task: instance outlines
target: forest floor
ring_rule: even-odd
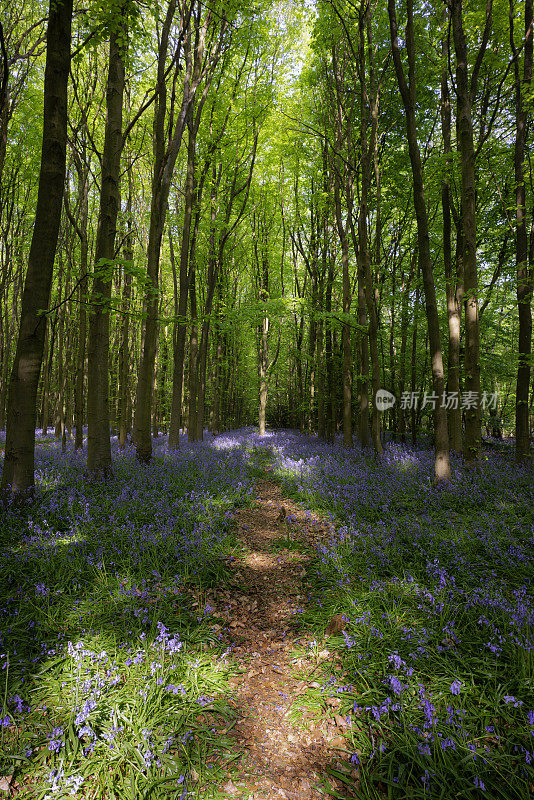
[[[326,705],[319,716],[305,704],[305,691],[319,689],[319,684],[314,679],[321,664],[332,655],[323,642],[321,649],[311,635],[303,635],[294,618],[308,591],[303,582],[308,564],[319,541],[331,531],[329,523],[317,515],[305,514],[301,506],[283,497],[280,487],[272,482],[260,479],[256,484],[257,500],[252,508],[238,511],[235,516],[242,552],[233,563],[235,573],[244,590],[238,594],[215,592],[206,599],[215,606],[215,615],[223,616],[229,602],[231,608],[227,614],[234,661],[241,674],[230,682],[236,693],[235,705],[240,717],[236,727],[237,743],[245,749],[238,773],[221,787],[230,796],[245,795],[254,800],[277,800],[284,798],[303,800],[324,797],[324,777],[333,763],[357,780],[358,774],[347,758],[348,746],[340,732],[348,723],[335,712],[339,701]],[[331,627],[339,634],[341,626],[335,618]],[[344,787],[331,779],[338,791]],[[323,790],[319,793],[315,788],[320,782]],[[297,700],[299,715],[294,719]]]
[[[52,436],[38,436],[36,452],[37,499],[32,505],[7,509],[0,518],[0,796],[20,800],[302,800],[354,798],[358,800],[483,800],[530,800],[534,792],[534,488],[531,470],[515,465],[512,443],[487,443],[476,471],[453,459],[451,482],[435,488],[432,481],[432,451],[390,443],[382,460],[356,446],[351,450],[291,431],[271,431],[264,437],[246,428],[169,451],[164,435],[154,440],[154,458],[148,466],[138,463],[133,447],[113,448],[113,476],[107,481],[87,481],[85,450],[64,452]]]

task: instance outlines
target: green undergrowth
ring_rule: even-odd
[[[531,512],[531,479],[520,470],[515,477],[513,463],[483,466],[478,474],[454,481],[440,491],[421,490],[421,470],[412,465],[413,476],[399,480],[395,463],[356,462],[354,467],[342,453],[326,465],[313,456],[313,469],[304,470],[302,457],[293,465],[279,455],[271,462],[272,473],[287,495],[309,509],[326,513],[336,532],[318,550],[308,569],[309,601],[299,621],[316,638],[310,649],[323,648],[323,660],[315,674],[316,687],[309,687],[294,710],[296,723],[304,708],[342,718],[347,747],[328,771],[334,781],[362,800],[389,798],[494,798],[526,800],[534,794],[534,676]],[[329,621],[337,614],[343,614],[344,630],[338,635],[324,638]],[[325,783],[335,797],[334,783]]]
[[[231,520],[235,508],[252,503],[252,484],[238,456],[204,451],[169,459],[158,458],[148,467],[139,466],[131,453],[115,456],[113,478],[106,483],[85,481],[82,458],[62,459],[57,445],[46,444],[40,451],[42,479],[37,503],[4,516],[1,527],[2,555],[0,562],[0,772],[18,797],[39,800],[77,797],[86,800],[129,800],[220,796],[217,786],[230,775],[239,756],[232,733],[236,710],[228,703],[228,678],[235,672],[212,619],[212,609],[202,599],[204,588],[229,584],[232,573],[229,566],[237,539]]]

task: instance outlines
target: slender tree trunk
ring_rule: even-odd
[[[416,249],[410,261],[409,272],[403,290],[401,310],[401,338],[398,397],[400,401],[405,391],[406,371],[406,355],[408,335],[408,302],[415,270],[415,266],[417,259],[417,251]],[[406,410],[399,401],[398,415],[400,437],[403,444],[406,440]]]
[[[325,415],[325,434],[327,441],[333,442],[335,435],[335,409],[334,386],[334,354],[332,324],[332,293],[334,277],[334,259],[331,253],[328,262],[328,269],[325,299],[325,321],[324,325],[325,331],[325,397],[324,401]],[[327,238],[325,231],[325,243]]]
[[[450,181],[452,170],[451,121],[451,109],[448,79],[449,45],[447,33],[444,32],[442,42],[441,105],[441,113],[442,133],[445,159],[441,190],[441,196],[443,219],[443,253],[446,288],[448,320],[448,355],[447,394],[452,398],[448,414],[448,423],[450,448],[459,455],[463,450],[460,399],[460,360],[459,356],[460,340],[461,305],[458,301],[457,282],[453,280],[452,268],[451,220]],[[445,10],[444,28],[446,27],[448,16]]]
[[[121,450],[125,447],[130,427],[130,405],[129,401],[130,365],[129,337],[130,333],[130,308],[132,289],[132,274],[127,267],[123,272],[122,303],[121,302],[122,318],[120,328],[120,341],[118,359],[118,443]],[[133,262],[133,244],[132,240],[133,232],[132,204],[133,194],[131,164],[128,164],[128,194],[126,206],[126,221],[127,229],[124,246],[124,258],[128,265]]]
[[[11,339],[8,320],[7,303],[5,305],[6,311],[5,328],[2,324],[2,348],[1,371],[0,410],[0,430],[5,430],[6,420],[6,406],[8,383],[11,348]],[[42,363],[46,364],[47,354],[47,349],[48,336],[45,341],[45,351]]]
[[[197,422],[198,382],[199,359],[198,358],[199,349],[198,334],[198,314],[196,292],[196,273],[195,264],[192,262],[190,270],[190,285],[189,289],[190,299],[191,327],[190,336],[189,359],[189,406],[188,429],[188,438],[190,442],[196,438]]]
[[[66,167],[67,111],[67,85],[70,66],[72,8],[72,0],[55,0],[50,3],[47,33],[47,51],[44,84],[44,105],[41,165],[34,227],[23,293],[19,332],[9,388],[5,456],[1,487],[3,493],[18,499],[34,492],[34,455],[37,393],[42,362],[47,319],[41,312],[49,307],[53,267],[59,231]]]
[[[427,210],[422,167],[415,118],[416,89],[415,84],[415,46],[413,20],[413,0],[408,0],[407,6],[406,44],[408,56],[408,83],[405,77],[400,55],[396,19],[395,0],[388,0],[391,40],[395,70],[405,112],[408,144],[412,169],[414,204],[417,221],[418,239],[418,255],[423,281],[431,356],[433,387],[435,398],[434,421],[435,455],[435,481],[441,481],[450,479],[450,464],[446,406],[443,402],[445,384],[439,325],[439,320],[431,258]]]
[[[420,268],[418,265],[416,284],[416,293],[413,312],[414,316],[413,332],[412,337],[411,362],[411,378],[410,382],[412,398],[415,398],[417,390],[417,350],[418,328],[418,309],[420,297],[420,287],[419,283],[420,275]],[[414,400],[410,405],[410,418],[412,445],[415,447],[417,443],[417,407]]]
[[[156,353],[154,362],[154,366],[152,384],[152,400],[151,404],[152,414],[152,437],[154,438],[159,435],[158,412],[158,390],[157,392],[158,384],[157,380],[158,368],[158,362],[157,341],[156,344]]]
[[[318,305],[316,255],[312,251],[312,286],[311,305],[308,338],[308,346],[307,353],[309,369],[309,405],[307,419],[307,430],[310,435],[313,431],[316,412],[316,358],[315,358],[317,346],[317,324],[315,316],[318,309]]]
[[[139,367],[134,426],[137,458],[144,462],[150,461],[152,453],[152,443],[150,428],[158,328],[157,316],[159,301],[158,292],[161,245],[168,204],[168,198],[175,165],[188,116],[190,129],[188,154],[192,144],[194,154],[194,135],[191,131],[191,108],[199,78],[203,49],[203,44],[199,42],[195,54],[195,74],[191,76],[190,28],[187,29],[185,47],[187,66],[184,83],[182,104],[175,124],[172,140],[165,150],[166,85],[165,80],[166,58],[170,31],[176,8],[176,0],[170,0],[163,28],[158,59],[158,94],[154,125],[154,165],[147,263],[147,273],[149,284],[145,302],[146,317],[144,330],[141,363]],[[187,197],[185,214],[190,223],[191,205]],[[185,328],[180,324],[177,337],[185,339]],[[193,179],[189,176],[189,159],[188,155],[188,182]],[[170,446],[176,446],[178,442],[169,441]],[[171,440],[175,436],[171,425]],[[187,287],[185,297],[187,303]]]
[[[259,343],[260,347],[259,356],[259,413],[258,417],[259,421],[259,435],[264,436],[266,432],[266,410],[268,394],[268,383],[267,376],[269,360],[269,344],[268,340],[269,320],[267,316],[264,316],[259,332]]]
[[[320,439],[326,439],[325,402],[325,374],[324,351],[324,321],[320,319],[317,325],[317,332],[316,337],[317,341],[316,354],[317,393],[317,434]],[[322,304],[322,290],[320,293]]]
[[[532,276],[529,272],[528,241],[526,219],[526,195],[524,165],[528,123],[526,95],[530,88],[532,77],[533,45],[533,0],[525,0],[524,30],[526,37],[523,60],[523,75],[521,80],[520,67],[516,57],[515,73],[516,134],[514,156],[516,221],[515,232],[518,313],[519,321],[518,348],[518,365],[516,389],[516,460],[520,463],[525,462],[530,456],[529,404],[530,369],[532,334],[532,314],[531,310],[532,290]],[[510,39],[515,56],[517,56],[512,28],[510,32]]]
[[[78,342],[76,364],[75,395],[75,450],[81,449],[83,445],[85,366],[87,330],[86,295],[88,288],[88,221],[89,177],[88,172],[84,170],[83,174],[79,174],[80,186],[80,191],[82,195],[79,226],[80,230],[80,263],[81,279],[78,294],[79,305],[78,314]]]
[[[181,417],[185,352],[187,305],[189,289],[189,279],[188,272],[191,225],[195,186],[194,182],[196,142],[195,131],[189,130],[187,169],[184,204],[184,218],[183,222],[179,272],[179,287],[178,318],[174,350],[173,390],[169,439],[169,447],[174,448],[179,446],[179,433]]]
[[[69,276],[65,277],[64,290],[63,287],[63,260],[60,256],[60,265],[58,273],[58,298],[60,306],[58,310],[58,349],[57,372],[57,388],[55,418],[55,439],[61,439],[64,427],[64,402],[65,380],[65,336],[66,314],[67,310],[65,300],[68,294],[69,286]]]
[[[223,388],[223,373],[224,343],[225,341],[218,325],[215,332],[215,354],[213,368],[213,398],[211,431],[213,435],[218,434],[221,428],[221,409],[224,414],[224,408],[223,399],[225,392]]]
[[[47,361],[45,362],[43,378],[42,411],[41,416],[41,427],[43,436],[48,434],[50,411],[50,378],[52,374],[54,353],[55,351],[55,335],[57,323],[57,310],[54,318],[47,330],[48,334]]]
[[[102,169],[99,216],[95,250],[95,273],[91,295],[91,312],[89,318],[87,416],[88,424],[88,468],[91,475],[108,477],[112,472],[110,435],[108,359],[109,361],[109,311],[108,304],[111,298],[111,264],[115,256],[115,243],[120,194],[119,187],[121,154],[123,145],[122,123],[125,80],[124,51],[125,26],[121,26],[110,35],[108,77],[106,102],[107,108]]]
[[[380,363],[378,351],[378,321],[368,243],[368,197],[371,180],[371,169],[370,154],[374,149],[377,132],[377,101],[372,78],[370,87],[372,110],[371,140],[368,145],[367,130],[367,92],[365,46],[365,27],[363,18],[360,22],[360,44],[359,48],[360,68],[360,109],[361,113],[360,130],[362,173],[360,207],[358,222],[359,259],[364,276],[366,305],[369,322],[369,346],[371,361],[373,409],[371,419],[371,436],[375,452],[380,456],[383,452],[381,438],[380,411],[377,406],[376,398],[380,387]]]
[[[159,417],[165,434],[167,431],[167,413],[166,392],[166,388],[168,361],[168,330],[165,326],[161,352],[161,365],[158,390],[158,399]]]
[[[472,74],[469,81],[467,47],[463,24],[462,0],[451,0],[451,13],[456,62],[457,124],[459,136],[462,182],[461,201],[463,253],[465,329],[465,354],[464,358],[466,395],[470,401],[465,410],[465,447],[464,456],[467,464],[473,466],[477,462],[481,444],[481,424],[478,295],[478,279],[476,249],[476,199],[475,156],[473,136],[472,104],[476,88],[476,75]],[[477,60],[479,67],[484,53],[484,33]],[[491,21],[491,0],[487,8],[487,23]]]
[[[343,311],[344,318],[342,328],[342,371],[343,393],[343,447],[352,447],[353,443],[352,438],[352,361],[350,320],[351,290],[349,268],[349,251],[345,227],[343,222],[341,206],[341,193],[339,184],[340,180],[337,169],[334,189],[336,222],[341,245],[342,257]]]
[[[118,442],[121,449],[125,447],[129,428],[129,380],[130,372],[129,341],[130,323],[129,314],[132,286],[132,275],[125,270],[124,277],[122,300],[122,309],[123,315],[121,323],[121,333],[119,355],[119,385],[118,392],[119,404],[118,415],[119,421]],[[130,255],[129,250],[125,249],[125,259]]]

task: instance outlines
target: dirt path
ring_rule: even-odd
[[[289,798],[293,800],[313,800],[326,795],[316,789],[328,766],[336,763],[344,744],[335,714],[336,702],[327,700],[321,712],[306,709],[297,723],[291,721],[297,699],[310,687],[317,689],[321,661],[334,660],[335,655],[319,642],[318,647],[310,646],[313,636],[307,636],[296,626],[295,613],[305,602],[304,569],[311,552],[304,547],[284,549],[281,539],[290,533],[290,538],[310,547],[325,535],[327,524],[281,496],[280,487],[266,481],[257,481],[257,507],[238,511],[235,517],[240,539],[245,546],[245,555],[234,562],[236,579],[245,589],[240,592],[219,592],[214,601],[218,606],[217,615],[226,614],[228,636],[233,645],[233,660],[244,672],[230,683],[235,693],[232,701],[240,718],[236,727],[237,743],[245,750],[239,773],[221,787],[227,797],[246,797],[262,800]],[[300,646],[303,655],[295,658],[295,645]]]

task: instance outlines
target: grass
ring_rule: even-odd
[[[217,782],[226,777],[237,754],[229,733],[236,717],[227,700],[227,678],[234,673],[212,624],[210,609],[197,604],[202,589],[227,580],[227,559],[236,537],[229,528],[234,507],[250,502],[251,484],[240,453],[199,447],[174,455],[162,454],[148,467],[139,466],[131,452],[114,453],[114,477],[108,484],[84,481],[84,458],[70,452],[65,459],[48,441],[36,453],[41,490],[38,503],[20,512],[15,509],[3,519],[0,577],[2,588],[0,664],[0,775],[11,776],[22,798],[128,798],[212,796]]]
[[[391,798],[495,798],[525,800],[534,792],[534,689],[532,565],[534,489],[531,472],[516,468],[506,448],[491,453],[474,474],[455,463],[451,483],[437,491],[430,485],[431,453],[391,446],[381,464],[368,454],[320,444],[316,440],[284,432],[260,440],[245,431],[168,454],[161,440],[151,466],[139,466],[131,452],[114,452],[114,478],[105,484],[86,481],[84,454],[61,454],[56,442],[41,442],[36,453],[40,495],[36,504],[4,515],[0,532],[0,776],[10,776],[21,798],[70,798],[104,799],[221,797],[217,785],[231,774],[239,756],[232,733],[236,713],[229,700],[228,679],[237,672],[226,652],[204,590],[231,582],[228,565],[237,544],[231,521],[235,507],[253,502],[253,481],[258,475],[280,482],[285,492],[308,508],[321,509],[336,531],[314,554],[305,580],[311,595],[298,620],[316,639],[303,653],[313,668],[307,693],[291,707],[298,723],[300,702],[319,718],[335,699],[335,712],[346,719],[347,750],[329,772],[360,800]],[[324,632],[332,615],[342,612],[349,620],[343,634],[324,641]],[[288,527],[272,544],[274,550],[304,547]]]
[[[427,479],[431,469],[430,454],[391,447],[382,465],[366,454],[327,447],[295,435],[268,442],[273,457],[271,473],[289,495],[312,509],[325,511],[336,524],[336,535],[320,549],[308,573],[312,597],[300,621],[320,638],[330,618],[341,611],[350,619],[342,635],[329,639],[329,650],[341,657],[342,671],[338,672],[326,661],[314,705],[333,697],[341,699],[340,713],[346,717],[352,752],[342,777],[334,767],[332,773],[360,798],[461,798],[484,797],[526,800],[534,791],[534,691],[532,561],[534,540],[532,536],[533,475],[514,466],[510,452],[484,459],[477,474],[464,472],[460,463],[455,464],[453,481],[441,490],[433,489]],[[301,703],[310,706],[310,694]]]

